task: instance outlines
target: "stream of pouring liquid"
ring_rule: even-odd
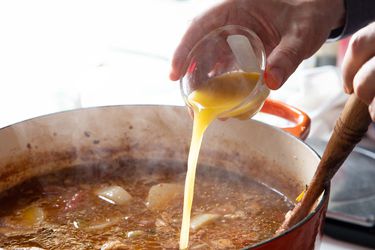
[[[199,153],[204,133],[206,129],[213,120],[225,112],[231,110],[241,104],[254,88],[259,80],[259,73],[232,72],[211,79],[200,86],[200,88],[192,92],[188,97],[188,101],[192,108],[194,113],[193,131],[188,160],[188,167],[186,176],[184,194],[183,215],[180,236],[180,249],[187,249],[188,247],[191,210],[193,201],[195,177]],[[230,116],[246,113],[250,117],[249,113],[258,111],[258,109],[251,109],[257,105],[253,102],[230,114]]]

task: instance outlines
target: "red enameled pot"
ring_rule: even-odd
[[[191,135],[192,122],[184,107],[164,106],[134,106],[128,105],[81,109],[48,115],[28,120],[0,129],[0,192],[33,177],[71,166],[90,163],[100,160],[108,160],[123,156],[139,159],[168,160],[186,161]],[[253,120],[240,121],[235,119],[230,119],[224,122],[216,121],[211,125],[205,135],[199,160],[200,164],[223,167],[229,170],[252,176],[262,182],[282,192],[291,199],[295,199],[312,177],[320,159],[318,155],[301,140],[307,137],[310,126],[310,119],[301,111],[274,100],[267,100],[262,111],[290,120],[295,125],[281,129]],[[324,218],[328,201],[328,188],[317,203],[314,210],[303,220],[292,228],[282,234],[248,248],[255,249],[294,249],[299,250],[319,248]]]

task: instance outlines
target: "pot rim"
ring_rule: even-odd
[[[296,224],[294,225],[290,228],[278,235],[260,242],[254,245],[246,246],[241,250],[249,250],[266,244],[280,238],[285,236],[291,233],[298,228],[300,228],[315,216],[316,216],[318,212],[322,209],[325,202],[328,202],[329,195],[330,189],[330,183],[325,187],[323,195],[321,199],[316,208],[303,219]]]
[[[6,126],[0,128],[0,132],[5,129],[26,122],[38,119],[71,112],[80,112],[86,110],[105,109],[109,108],[134,107],[169,107],[184,108],[184,106],[178,105],[149,104],[119,104],[117,105],[110,105],[87,107],[83,107],[75,109],[64,110],[46,114],[22,120]],[[314,217],[322,208],[324,204],[328,201],[330,189],[330,183],[328,183],[323,192],[322,197],[315,209],[310,213],[306,217],[290,228],[286,230],[280,234],[276,236],[260,242],[254,245],[245,246],[242,250],[252,249],[266,244],[282,237],[301,227]],[[309,145],[299,138],[294,136],[283,130],[279,128],[263,122],[256,120],[251,120],[251,122],[258,123],[271,129],[278,130],[278,132],[284,134],[284,136],[291,137],[295,140],[298,140],[300,144],[308,148],[308,150],[320,159],[320,155]]]
[[[315,209],[304,218],[300,221],[291,227],[280,234],[278,234],[278,235],[257,243],[253,245],[245,246],[242,250],[254,249],[255,248],[266,244],[270,242],[285,236],[286,235],[287,235],[298,228],[302,227],[305,224],[315,216],[317,215],[318,211],[320,211],[325,203],[328,202],[330,190],[330,182],[329,182],[324,189],[324,191],[318,204]],[[258,123],[259,123],[272,129],[275,129],[286,136],[291,137],[294,139],[298,140],[303,146],[307,147],[310,152],[320,159],[321,159],[321,156],[309,145],[300,138],[296,137],[293,135],[279,128],[263,122],[256,120],[251,120]]]

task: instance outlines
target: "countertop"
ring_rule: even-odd
[[[323,250],[369,250],[373,248],[368,248],[352,244],[342,241],[334,239],[334,238],[324,235],[323,238],[320,249]]]

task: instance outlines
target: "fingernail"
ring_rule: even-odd
[[[272,89],[277,89],[282,85],[284,77],[283,71],[281,69],[277,68],[271,68],[266,75],[266,84]]]
[[[169,78],[173,81],[174,81],[178,80],[178,76],[176,74],[173,70],[171,70],[169,76]]]
[[[344,91],[346,94],[350,94],[353,92],[346,86],[344,86]]]
[[[349,90],[345,85],[344,87],[344,91],[346,94],[350,94]]]

